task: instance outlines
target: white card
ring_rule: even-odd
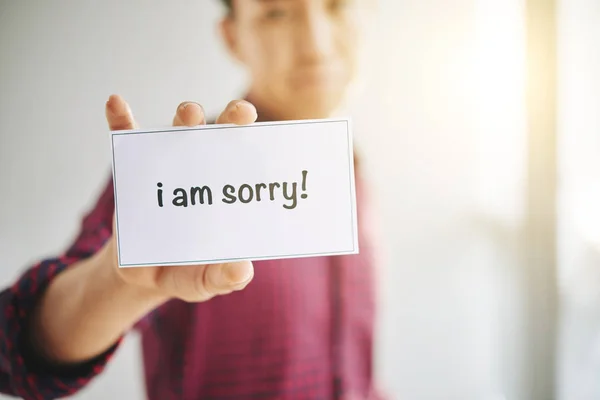
[[[171,128],[159,130],[136,130],[111,132],[118,260],[121,267],[185,265],[218,263],[242,260],[260,260],[350,254],[358,253],[358,244],[352,134],[349,120],[327,120],[257,123],[248,126],[210,125],[192,128]]]

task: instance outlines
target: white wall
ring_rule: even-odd
[[[515,232],[521,208],[522,102],[519,86],[521,52],[520,1],[466,0],[380,0],[381,11],[377,27],[377,45],[372,52],[373,81],[354,105],[358,141],[365,151],[380,215],[384,252],[386,259],[377,347],[378,376],[393,398],[454,400],[523,398],[519,370],[520,321],[518,310],[522,293],[518,287],[517,238]],[[103,110],[107,96],[115,91],[127,97],[142,126],[168,125],[179,101],[197,100],[213,113],[242,91],[244,79],[239,69],[231,65],[216,39],[214,23],[220,9],[211,0],[182,0],[165,2],[127,1],[3,1],[0,5],[0,187],[0,253],[2,257],[0,284],[7,286],[28,263],[63,249],[77,229],[77,221],[93,200],[109,172],[109,152]],[[134,336],[127,341],[106,373],[76,398],[143,399],[138,343]]]
[[[588,400],[600,399],[600,159],[600,4],[597,0],[563,0],[560,4],[559,35],[560,71],[559,122],[560,144],[559,150],[560,166],[560,229],[559,233],[560,283],[562,307],[559,355],[561,363],[558,372],[559,400],[577,399]]]

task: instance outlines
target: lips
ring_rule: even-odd
[[[338,84],[342,76],[340,69],[326,68],[311,68],[313,69],[300,71],[294,74],[291,80],[293,86],[299,88],[299,89],[317,86],[326,87]]]

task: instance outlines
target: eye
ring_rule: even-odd
[[[279,7],[274,7],[276,8],[272,8],[266,12],[265,16],[267,19],[274,20],[285,18],[289,13],[286,9]]]
[[[351,0],[333,0],[329,3],[329,7],[331,11],[335,12],[342,11],[347,8],[351,6],[354,2]]]

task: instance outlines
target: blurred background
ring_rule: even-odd
[[[378,0],[379,9],[369,52],[364,90],[351,105],[357,140],[364,157],[379,216],[383,256],[376,354],[377,378],[392,399],[425,400],[600,400],[600,1],[589,0]],[[213,116],[230,100],[244,95],[245,75],[224,53],[215,26],[222,9],[213,0],[129,1],[0,1],[0,286],[9,285],[30,263],[63,250],[76,233],[80,217],[89,208],[110,174],[110,152],[103,105],[112,92],[125,96],[144,128],[169,125],[177,105],[183,100],[198,100]],[[131,334],[106,371],[75,399],[144,399],[138,336]]]

